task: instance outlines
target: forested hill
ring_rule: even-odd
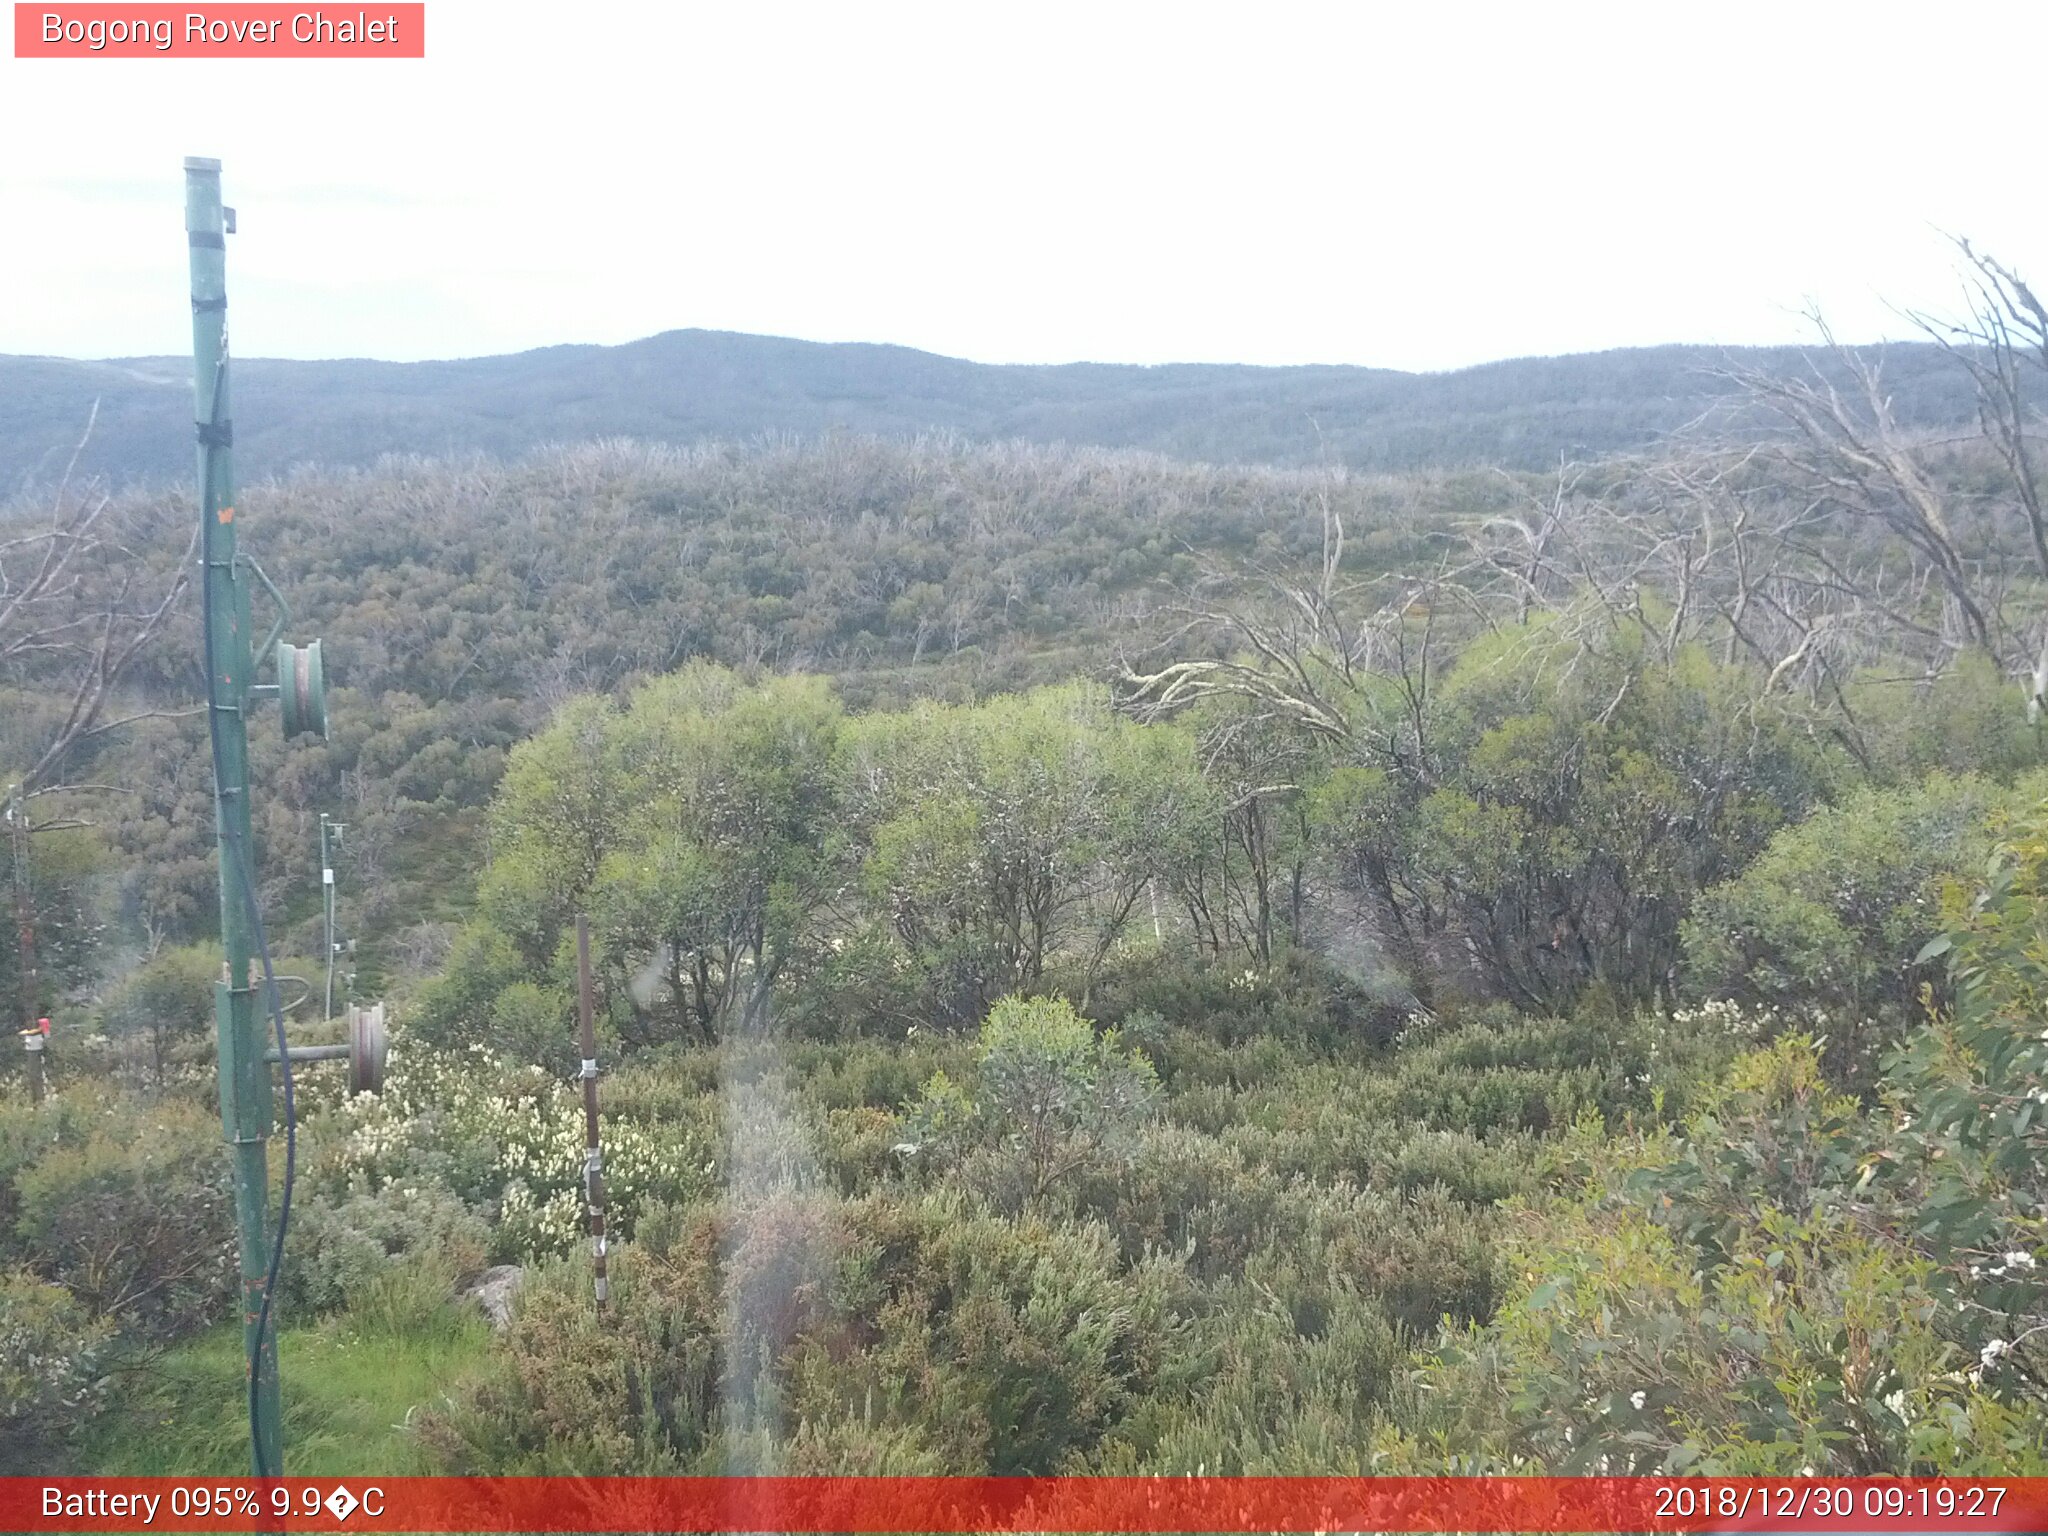
[[[1725,387],[1710,371],[1730,354],[1678,346],[1508,361],[1437,375],[1358,367],[984,365],[893,346],[821,343],[685,329],[614,347],[564,346],[480,359],[412,363],[237,359],[235,415],[242,474],[255,478],[303,463],[358,467],[389,453],[516,455],[539,444],[624,435],[665,443],[844,430],[893,436],[942,430],[971,437],[1147,449],[1194,461],[1296,465],[1322,461],[1383,470],[1490,463],[1526,468],[1642,446],[1700,413]],[[93,362],[0,355],[0,490],[11,492],[61,473],[96,400],[99,420],[81,469],[123,484],[189,476],[190,365],[181,357]],[[1973,420],[1967,376],[1927,345],[1886,348],[1886,375],[1903,425],[1940,426]],[[1735,353],[1741,363],[1789,370],[1806,366],[1801,352],[1788,348]]]

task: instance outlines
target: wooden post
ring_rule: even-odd
[[[18,945],[19,1029],[24,1037],[36,1029],[39,999],[33,897],[30,886],[28,813],[20,784],[9,787],[6,809],[10,846],[10,860]]]
[[[587,917],[579,913],[576,921],[581,1067],[586,1126],[585,1191],[590,1234],[593,1246],[596,1308],[601,1316],[606,1310],[608,1299],[607,1249],[604,1193],[599,1124],[593,987],[591,974]]]

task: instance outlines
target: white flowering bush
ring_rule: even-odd
[[[1879,1028],[1879,1020],[1813,1004],[1786,1006],[1741,1001],[1734,998],[1711,998],[1694,1006],[1674,1010],[1669,1016],[1672,1025],[1744,1047],[1767,1044],[1794,1033],[1826,1042],[1840,1033],[1860,1038]]]
[[[1785,1019],[1776,1006],[1745,1005],[1733,999],[1710,999],[1694,1007],[1675,1010],[1670,1017],[1674,1024],[1722,1035],[1731,1040],[1752,1043],[1773,1038],[1784,1030]]]
[[[497,1219],[495,1253],[506,1258],[565,1252],[588,1228],[583,1208],[585,1129],[580,1090],[538,1068],[508,1063],[479,1045],[453,1053],[393,1049],[382,1093],[350,1099],[342,1114],[343,1136],[321,1170],[327,1187],[362,1193],[438,1184]],[[615,1231],[630,1232],[637,1211],[650,1200],[683,1203],[703,1196],[714,1184],[718,1165],[709,1138],[698,1128],[668,1124],[653,1127],[607,1118],[602,1125],[602,1154],[608,1221]]]
[[[1653,1081],[1667,1117],[1680,1121],[1714,1095],[1723,1077],[1739,1056],[1793,1037],[1827,1043],[1843,1035],[1868,1039],[1877,1023],[1811,1004],[1776,1005],[1729,997],[1714,997],[1666,1012],[1654,1021],[1648,1033],[1648,1081]]]

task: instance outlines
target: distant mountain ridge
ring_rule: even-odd
[[[1143,449],[1194,461],[1294,464],[1328,461],[1376,471],[1492,463],[1527,468],[1646,445],[1700,413],[1723,387],[1707,370],[1729,357],[1786,369],[1804,366],[1799,350],[1670,346],[1499,362],[1436,375],[1347,366],[980,364],[891,345],[827,343],[687,329],[616,346],[571,345],[451,362],[236,360],[233,409],[239,472],[249,480],[303,465],[366,466],[386,454],[518,454],[544,443],[621,435],[671,443],[843,430],[894,436],[926,432]],[[0,497],[60,474],[96,399],[99,421],[80,468],[118,483],[180,481],[191,472],[190,362],[168,357],[88,361],[0,355]],[[1895,409],[1908,425],[1941,426],[1973,419],[1967,378],[1931,344],[1883,348]]]

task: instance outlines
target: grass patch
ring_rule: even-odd
[[[301,1477],[419,1475],[429,1471],[405,1426],[411,1409],[437,1400],[483,1361],[490,1333],[483,1321],[446,1305],[397,1329],[373,1307],[365,1318],[350,1312],[319,1326],[285,1330],[280,1337],[286,1472]],[[80,1465],[102,1475],[245,1475],[250,1463],[240,1327],[225,1325],[170,1348],[130,1376],[83,1446]]]

